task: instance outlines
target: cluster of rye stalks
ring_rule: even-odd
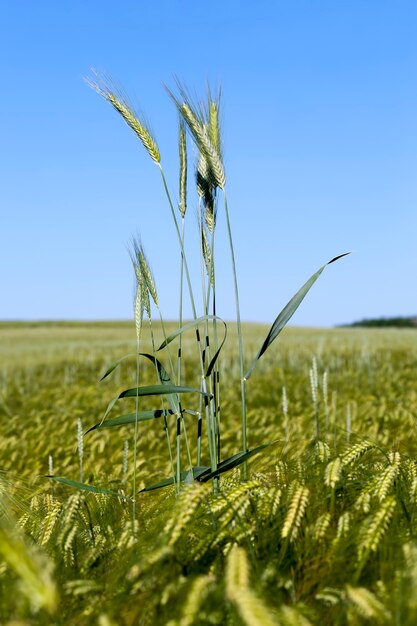
[[[213,96],[209,89],[204,102],[194,103],[184,88],[177,82],[177,93],[167,90],[179,114],[179,176],[178,203],[169,189],[158,144],[147,125],[110,81],[99,78],[90,85],[118,112],[140,141],[160,173],[178,243],[179,285],[178,330],[168,335],[164,330],[164,342],[157,346],[152,328],[152,319],[155,309],[165,329],[155,282],[142,244],[134,238],[131,249],[131,256],[136,279],[134,310],[136,333],[136,352],[119,359],[108,368],[103,378],[111,374],[126,357],[136,358],[136,385],[132,388],[124,389],[109,405],[102,420],[89,430],[114,427],[129,423],[134,425],[133,445],[134,469],[137,465],[141,421],[157,419],[163,424],[172,475],[145,489],[150,490],[174,484],[178,494],[182,483],[213,481],[214,492],[219,490],[219,475],[241,465],[243,479],[248,480],[248,459],[266,448],[271,442],[263,443],[252,449],[247,446],[247,382],[259,360],[287,323],[327,264],[320,268],[301,288],[277,317],[253,361],[248,366],[245,360],[235,256],[226,191],[226,178],[222,152],[220,94]],[[217,215],[220,210],[224,211],[233,274],[239,365],[241,409],[241,450],[226,459],[222,455],[221,380],[219,362],[227,334],[227,326],[218,314],[216,295],[216,239]],[[196,241],[200,254],[201,276],[201,307],[199,311],[187,260],[185,240],[187,208],[190,202],[189,161],[187,154],[187,138],[194,142],[196,155],[193,165],[194,191],[193,208],[197,207],[198,225]],[[182,335],[188,331],[195,332],[195,347],[199,363],[200,383],[198,387],[187,386],[183,372]],[[141,385],[141,364],[145,358],[155,367],[156,385]],[[117,402],[126,398],[134,398],[134,410],[114,417],[109,416]],[[146,317],[149,323],[152,340],[152,353],[144,353],[141,349],[142,328]],[[193,319],[184,324],[183,305],[185,297],[189,298]],[[158,407],[142,410],[143,398],[157,398]],[[137,490],[137,478],[134,470],[132,499],[134,510]],[[69,481],[80,489],[94,490],[93,486]],[[175,430],[175,445],[170,433]],[[176,341],[175,357],[171,349]]]

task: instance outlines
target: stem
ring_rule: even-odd
[[[176,451],[177,449],[177,471],[173,473],[174,479],[176,475],[176,485],[177,495],[179,492],[179,478],[181,474],[180,465],[180,448],[181,426],[181,422],[182,420],[186,445],[186,449],[190,468],[192,468],[192,461],[184,419],[180,400],[178,397],[179,412],[177,416],[176,432],[177,442]],[[163,317],[161,311],[158,306],[158,311],[164,338],[166,341],[167,337]],[[171,376],[174,377],[174,368],[169,348],[168,346],[168,355],[171,371]],[[155,346],[153,345],[154,354],[156,354]],[[166,424],[166,416],[164,419]]]
[[[169,429],[166,415],[165,414],[165,409],[164,398],[165,397],[161,396],[161,407],[163,412],[164,426],[164,430],[166,435],[170,461],[171,468],[173,479],[175,479],[175,472],[172,451],[171,443],[169,433]],[[151,318],[149,318],[150,331],[151,337],[152,348],[154,357],[156,358],[156,352],[154,336]],[[155,364],[155,370],[158,378],[161,383],[160,376],[159,378],[158,369],[156,363]],[[162,327],[164,330],[164,326],[161,317]],[[162,315],[158,309],[160,316]]]
[[[133,533],[135,533],[136,509],[136,493],[137,489],[136,485],[137,471],[137,449],[138,427],[138,417],[139,401],[139,397],[136,393],[135,406],[135,421],[134,438],[133,461],[133,488],[132,501]],[[136,388],[140,387],[139,386],[139,375],[140,361],[139,357],[140,349],[140,340],[138,337],[137,342],[136,367]]]
[[[218,338],[216,314],[216,290],[215,267],[214,257],[215,258],[214,246],[215,240],[215,228],[213,228],[211,239],[211,261],[208,273],[209,277],[208,281],[207,298],[207,315],[210,298],[211,282],[210,278],[213,276],[212,312],[214,318],[213,323],[214,353],[216,354],[218,350]],[[216,426],[216,438],[217,462],[220,463],[221,459],[221,432],[220,409],[220,376],[218,362],[216,362],[212,376],[212,385],[214,397],[214,407]],[[220,477],[216,479],[219,484]],[[217,204],[217,197],[215,201]]]
[[[241,383],[242,422],[242,448],[243,452],[247,452],[247,435],[246,412],[246,390],[245,386],[246,380],[244,377],[243,344],[240,311],[237,277],[235,260],[233,243],[227,201],[226,193],[224,190],[224,199],[225,211],[231,256],[233,272],[235,297],[237,327],[239,354],[240,375]],[[248,466],[246,460],[242,466],[242,476],[243,480],[248,480]]]
[[[184,263],[184,257],[181,253],[180,276],[180,292],[179,315],[179,328],[181,328],[183,323],[183,285]],[[182,345],[182,333],[179,337],[179,341],[177,375],[177,383],[180,387],[181,383],[181,361],[182,353],[181,355]],[[184,217],[182,217],[181,240],[181,249],[184,250],[185,230],[185,222]]]
[[[184,247],[173,204],[169,191],[166,180],[164,172],[161,166],[159,165],[160,170],[164,187],[170,207],[181,250],[185,273],[188,286],[191,304],[193,312],[194,319],[197,319],[197,315],[196,310],[190,278],[185,254]]]
[[[197,319],[197,315],[189,273],[184,248],[178,223],[175,213],[174,207],[167,184],[164,172],[160,164],[159,167],[166,195],[169,203],[182,255],[186,277],[194,319]],[[201,380],[202,391],[207,394],[207,387],[205,377],[204,367],[201,344],[199,337],[199,333],[197,328],[196,334],[200,360]],[[218,467],[214,456],[210,438],[208,436],[212,472]],[[207,400],[207,396],[205,396],[205,403],[206,419],[209,428],[210,423],[209,408]]]

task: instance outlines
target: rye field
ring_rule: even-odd
[[[134,323],[1,323],[0,328],[0,494],[0,623],[11,626],[43,624],[70,625],[280,625],[289,626],[363,624],[414,625],[417,621],[417,436],[417,332],[411,329],[286,329],[261,361],[247,385],[247,446],[250,451],[268,442],[269,446],[248,458],[245,477],[242,463],[209,480],[187,480],[152,491],[141,491],[176,473],[166,448],[169,440],[175,463],[177,436],[174,416],[167,413],[167,431],[162,417],[85,432],[100,422],[110,401],[124,388],[136,385],[136,363],[126,358],[103,382],[98,382],[110,364],[124,354],[135,352]],[[231,325],[218,367],[222,385],[220,433],[222,458],[231,458],[242,450],[240,374],[235,325]],[[199,386],[199,365],[195,341],[183,333],[183,377],[192,388]],[[255,356],[268,328],[243,324],[247,359]],[[184,426],[194,465],[196,452],[197,418],[191,413],[184,416]],[[145,358],[141,368],[141,385],[155,384],[155,364]],[[133,437],[137,426],[136,483],[133,499]],[[152,351],[150,331],[143,327],[142,351]],[[140,398],[140,410],[155,409],[155,397]],[[120,398],[124,411],[135,410],[136,397]],[[183,429],[180,468],[189,469]],[[200,465],[210,467],[209,449],[202,448]],[[164,339],[160,324],[152,329],[157,343]],[[189,406],[199,406],[198,394],[190,394]],[[95,486],[96,492],[75,487],[76,483]],[[46,477],[64,477],[68,483]]]

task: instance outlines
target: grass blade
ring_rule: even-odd
[[[157,395],[188,393],[197,393],[206,396],[210,395],[198,389],[182,386],[163,384],[161,385],[154,385],[130,388],[121,392],[117,398],[118,399],[128,397],[141,397]]]
[[[175,413],[171,410],[164,410],[160,409],[158,410],[154,410],[144,411],[126,414],[98,423],[88,429],[85,433],[85,435],[94,430],[105,429],[133,423],[146,421],[163,417],[167,417]]]
[[[227,334],[227,327],[225,323],[225,333],[222,341],[218,349],[210,362],[206,373],[206,377],[209,377],[212,372],[215,365],[219,356],[221,350],[226,340]]]
[[[172,476],[159,482],[155,484],[144,488],[137,493],[152,491],[163,488],[170,485],[174,484],[174,480]],[[204,466],[194,466],[192,470],[194,481],[210,470],[210,467]],[[191,470],[187,470],[180,473],[181,480],[186,480],[189,475]]]
[[[216,470],[211,472],[202,474],[199,479],[201,482],[205,482],[215,477],[240,465],[248,460],[248,459],[264,450],[266,448],[276,442],[270,442],[266,444],[263,444],[255,448],[245,451],[247,452],[242,451],[236,454],[221,462],[218,466]]]
[[[97,487],[76,481],[52,475],[47,475],[46,478],[49,478],[66,486],[74,488],[82,491],[86,491],[94,493],[112,495],[125,499],[130,499],[117,492],[103,488]]]
[[[175,338],[191,328],[192,328],[205,321],[213,320],[217,320],[223,323],[226,329],[227,327],[225,322],[220,318],[216,316],[210,315],[204,315],[190,322],[178,329],[173,333],[167,337],[157,350],[157,352],[161,350],[174,340]]]
[[[313,285],[327,266],[350,253],[344,253],[334,258],[324,265],[314,274],[308,280],[293,297],[281,311],[275,320],[265,340],[253,362],[246,375],[244,379],[248,380],[252,373],[255,367],[257,362],[276,338],[280,333],[298,308],[304,298]]]
[[[136,356],[132,353],[130,354],[125,355],[111,363],[106,371],[99,381],[100,382],[102,381],[112,373],[119,365],[122,361],[130,357]]]
[[[140,355],[145,357],[151,361],[155,365],[160,383],[167,386],[171,384],[171,380],[169,375],[160,361],[150,354],[144,353],[140,353]],[[180,405],[178,395],[168,394],[167,396],[167,400],[169,404],[172,411],[177,414],[180,413]]]

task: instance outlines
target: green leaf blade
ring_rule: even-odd
[[[248,380],[252,373],[258,361],[283,329],[294,314],[309,291],[326,267],[330,264],[351,253],[345,253],[333,258],[312,275],[287,304],[279,314],[272,325],[268,334],[265,340],[255,358],[251,366],[245,376],[245,380]]]
[[[52,475],[48,475],[44,478],[49,478],[66,486],[80,490],[94,493],[99,494],[103,494],[116,496],[125,499],[130,499],[125,496],[115,491],[114,491],[99,487],[97,487],[76,481]]]
[[[170,385],[154,385],[131,388],[123,391],[119,394],[118,398],[135,397],[143,397],[157,395],[189,393],[196,393],[206,396],[210,395],[198,389],[182,386]]]
[[[245,452],[242,451],[234,455],[223,461],[218,465],[217,469],[208,473],[205,473],[198,479],[202,482],[206,482],[211,479],[220,475],[223,473],[231,470],[247,461],[251,457],[258,454],[271,445],[276,442],[269,442],[269,443],[258,446],[256,448],[250,449]]]
[[[140,411],[137,413],[132,413],[126,414],[100,422],[89,428],[84,434],[87,434],[94,430],[99,430],[111,428],[129,424],[134,424],[137,422],[142,422],[163,417],[168,417],[175,413],[171,410],[164,410],[160,409],[158,410]]]
[[[103,381],[106,378],[119,366],[121,362],[130,357],[135,356],[133,353],[132,354],[128,354],[121,357],[110,364],[106,371],[100,379],[99,382]]]
[[[138,493],[148,492],[160,489],[174,484],[174,478],[170,477],[159,482],[141,489]],[[192,469],[193,480],[198,480],[202,476],[210,471],[210,467],[206,466],[194,466]],[[187,480],[187,479],[190,474],[191,470],[187,470],[183,472],[182,471],[180,477],[181,481]]]
[[[204,315],[186,324],[167,337],[160,346],[157,351],[161,350],[171,343],[175,338],[182,334],[186,331],[194,327],[196,327],[203,322],[208,321],[212,321],[216,320],[223,323],[226,329],[226,324],[220,317],[211,315]]]

